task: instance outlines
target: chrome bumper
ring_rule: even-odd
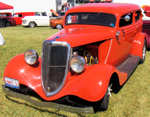
[[[55,108],[58,112],[58,110],[62,110],[71,112],[76,113],[94,113],[93,107],[83,107],[85,108],[81,107],[74,107],[66,105],[64,105],[52,102],[47,102],[35,100],[30,97],[30,96],[15,92],[7,88],[3,85],[2,87],[3,91],[6,95],[6,96],[16,98],[21,99],[28,102],[33,105],[37,107],[50,108]]]

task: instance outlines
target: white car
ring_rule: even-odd
[[[49,26],[50,22],[50,16],[48,16],[46,12],[37,12],[36,11],[35,16],[27,16],[23,18],[22,22],[22,26],[29,27],[34,28],[32,27],[41,26]]]

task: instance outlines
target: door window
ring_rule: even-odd
[[[131,24],[132,24],[133,20],[133,13],[128,13],[130,14],[126,14],[122,16],[119,23],[119,27],[127,26]]]
[[[141,10],[137,10],[139,11],[136,11],[135,16],[135,21],[138,21],[140,19],[141,15]]]

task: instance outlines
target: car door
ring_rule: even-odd
[[[48,15],[44,12],[43,11],[39,17],[38,15],[36,21],[38,25],[39,26],[49,26],[49,16],[46,16]]]
[[[133,25],[133,13],[129,13],[125,14],[121,16],[120,17],[117,26],[118,24],[116,31],[115,39],[112,40],[112,41],[109,60],[108,60],[110,64],[117,66],[127,59],[127,58],[129,55],[131,47],[132,40],[133,40],[135,32],[135,29]]]

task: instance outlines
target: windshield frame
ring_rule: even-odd
[[[65,24],[66,26],[71,25],[94,25],[101,26],[112,27],[112,28],[116,27],[117,19],[117,18],[114,14],[102,12],[72,12],[74,13],[70,13],[66,15],[65,20]],[[78,14],[76,15],[80,14],[79,15],[87,14],[91,15],[89,14],[93,15],[91,14],[98,14],[96,15],[101,14],[109,15],[113,17],[114,17],[114,19],[113,26],[102,24],[103,23],[99,24],[89,23],[89,24],[85,22],[83,23],[69,23],[71,24],[67,23],[68,20],[66,19],[70,16],[68,15],[73,15],[71,16],[75,15]],[[100,22],[99,21],[99,23],[100,23]]]

